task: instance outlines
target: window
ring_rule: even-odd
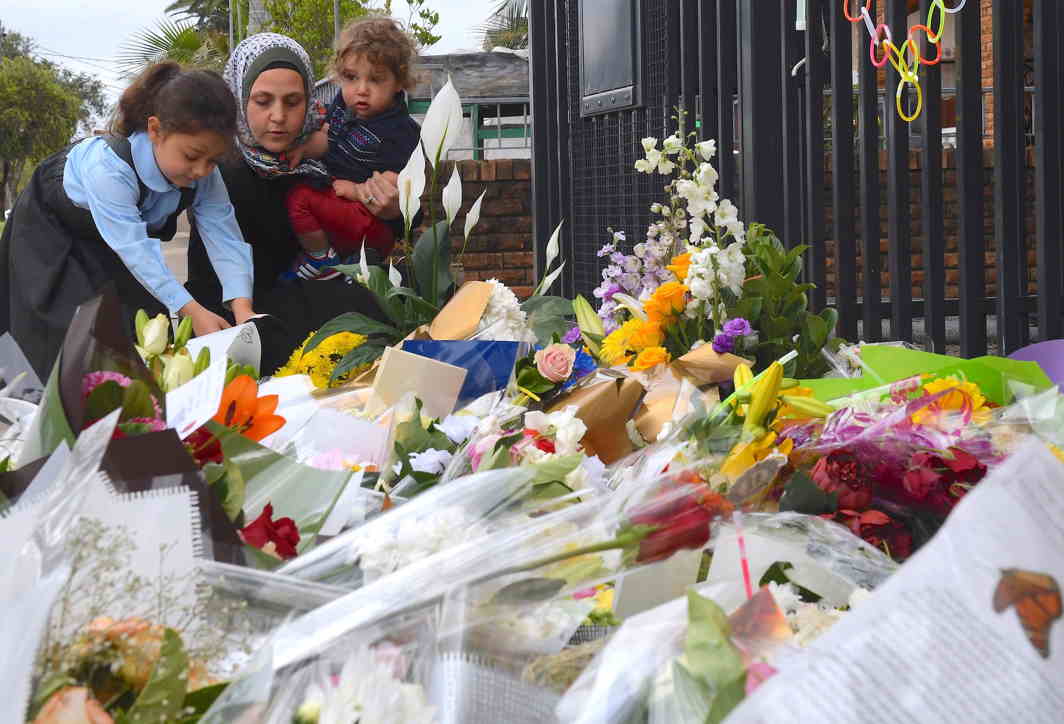
[[[639,105],[640,47],[639,26],[639,0],[580,0],[580,63],[581,115],[586,116],[610,112]]]

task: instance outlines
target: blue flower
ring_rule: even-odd
[[[569,378],[562,386],[563,391],[568,389],[574,385],[581,379],[597,369],[597,364],[594,358],[582,350],[578,348],[576,357],[574,361],[573,370]]]

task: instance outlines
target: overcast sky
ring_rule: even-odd
[[[113,60],[120,52],[122,44],[139,30],[153,26],[165,14],[164,9],[172,0],[24,0],[4,0],[0,18],[5,27],[30,37],[36,42],[41,55],[77,71],[93,73],[102,79],[115,98],[125,84],[114,68]],[[440,13],[440,23],[435,30],[443,39],[426,52],[435,54],[475,48],[476,43],[471,30],[485,19],[497,3],[493,0],[429,0],[427,4]],[[393,5],[404,20],[406,7],[403,0],[394,0]]]

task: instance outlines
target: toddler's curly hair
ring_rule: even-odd
[[[351,22],[342,31],[338,39],[333,64],[333,71],[338,76],[342,70],[344,64],[349,57],[363,55],[373,64],[382,65],[390,69],[403,89],[412,90],[416,84],[414,66],[417,56],[416,47],[412,39],[397,22],[388,17],[370,17]]]

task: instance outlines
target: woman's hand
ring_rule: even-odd
[[[252,308],[252,303],[250,298],[236,298],[231,301],[230,306],[237,324],[242,324],[255,315],[255,313]]]
[[[363,201],[371,213],[383,220],[391,220],[401,216],[397,180],[398,182],[398,174],[389,171],[384,173],[376,172],[362,184],[360,189],[364,196]]]
[[[223,318],[210,311],[195,301],[191,301],[179,310],[179,315],[191,317],[194,331],[196,336],[201,336],[225,329],[230,327],[229,323]]]
[[[319,159],[326,154],[328,147],[328,136],[329,124],[325,123],[320,130],[313,132],[304,143],[286,152],[289,168],[294,169],[306,158]]]

